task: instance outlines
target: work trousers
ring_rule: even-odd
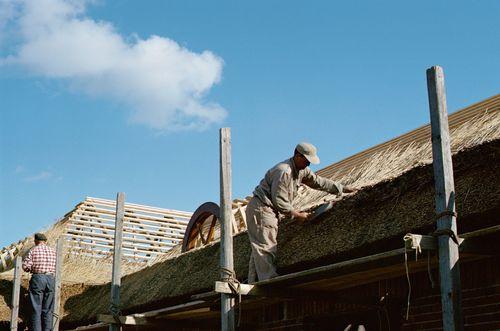
[[[36,331],[51,331],[53,328],[53,319],[54,297],[55,283],[54,276],[50,274],[33,274],[30,281],[29,288],[29,297],[32,309],[31,330]]]
[[[251,247],[251,256],[249,264],[248,283],[252,283],[272,278],[277,276],[276,267],[277,238],[278,230],[278,218],[272,208],[263,204],[257,197],[253,197],[247,206],[246,213],[247,231]]]

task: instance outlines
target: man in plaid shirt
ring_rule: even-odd
[[[54,301],[55,279],[54,279],[56,263],[56,253],[54,249],[46,245],[47,237],[41,233],[35,233],[35,247],[33,247],[25,258],[22,265],[24,270],[33,274],[32,275],[29,286],[29,296],[32,308],[31,326],[33,331],[50,331],[53,327],[53,315]]]

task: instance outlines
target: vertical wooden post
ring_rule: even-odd
[[[56,255],[57,253],[56,262],[55,283],[54,306],[54,313],[53,311],[54,319],[54,324],[53,331],[59,331],[60,314],[61,292],[62,268],[64,257],[63,253],[64,245],[64,235],[58,238],[56,248]]]
[[[115,229],[114,240],[113,263],[111,290],[111,314],[117,319],[120,314],[120,297],[121,275],[122,242],[124,217],[124,207],[125,195],[122,191],[117,194],[116,207]],[[117,322],[109,325],[109,331],[116,331],[121,330],[121,326]]]
[[[22,256],[17,256],[15,260],[15,266],[14,277],[12,297],[12,302],[11,300],[12,306],[10,328],[11,331],[18,331],[18,323],[19,303],[20,291],[22,271]]]
[[[444,330],[463,330],[463,323],[461,305],[459,258],[458,246],[448,234],[457,234],[455,210],[455,197],[451,150],[449,133],[443,68],[436,66],[427,69],[427,81],[431,123],[433,160],[435,187],[436,192],[435,199],[437,218],[437,229],[441,233],[438,240],[441,298]]]
[[[221,206],[220,211],[221,233],[221,259],[220,263],[221,267],[221,279],[228,274],[223,269],[233,272],[234,268],[233,261],[232,221],[231,180],[231,137],[230,128],[220,128],[220,202]],[[235,329],[234,316],[234,300],[229,294],[221,294],[221,329],[224,331],[229,330],[231,331]]]

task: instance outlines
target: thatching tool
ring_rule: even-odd
[[[337,201],[333,200],[335,201],[330,201],[322,204],[320,205],[311,212],[309,219],[310,222],[317,222],[320,215],[321,215],[332,209],[335,204]]]

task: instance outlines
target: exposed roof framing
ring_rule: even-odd
[[[126,258],[141,261],[147,261],[169,251],[173,247],[181,242],[188,222],[192,213],[174,210],[158,208],[135,204],[125,203],[125,214],[123,238],[123,254]],[[67,215],[68,221],[65,233],[68,243],[69,250],[76,253],[89,255],[95,257],[107,257],[112,253],[114,233],[114,228],[116,209],[116,201],[110,200],[88,197]]]

